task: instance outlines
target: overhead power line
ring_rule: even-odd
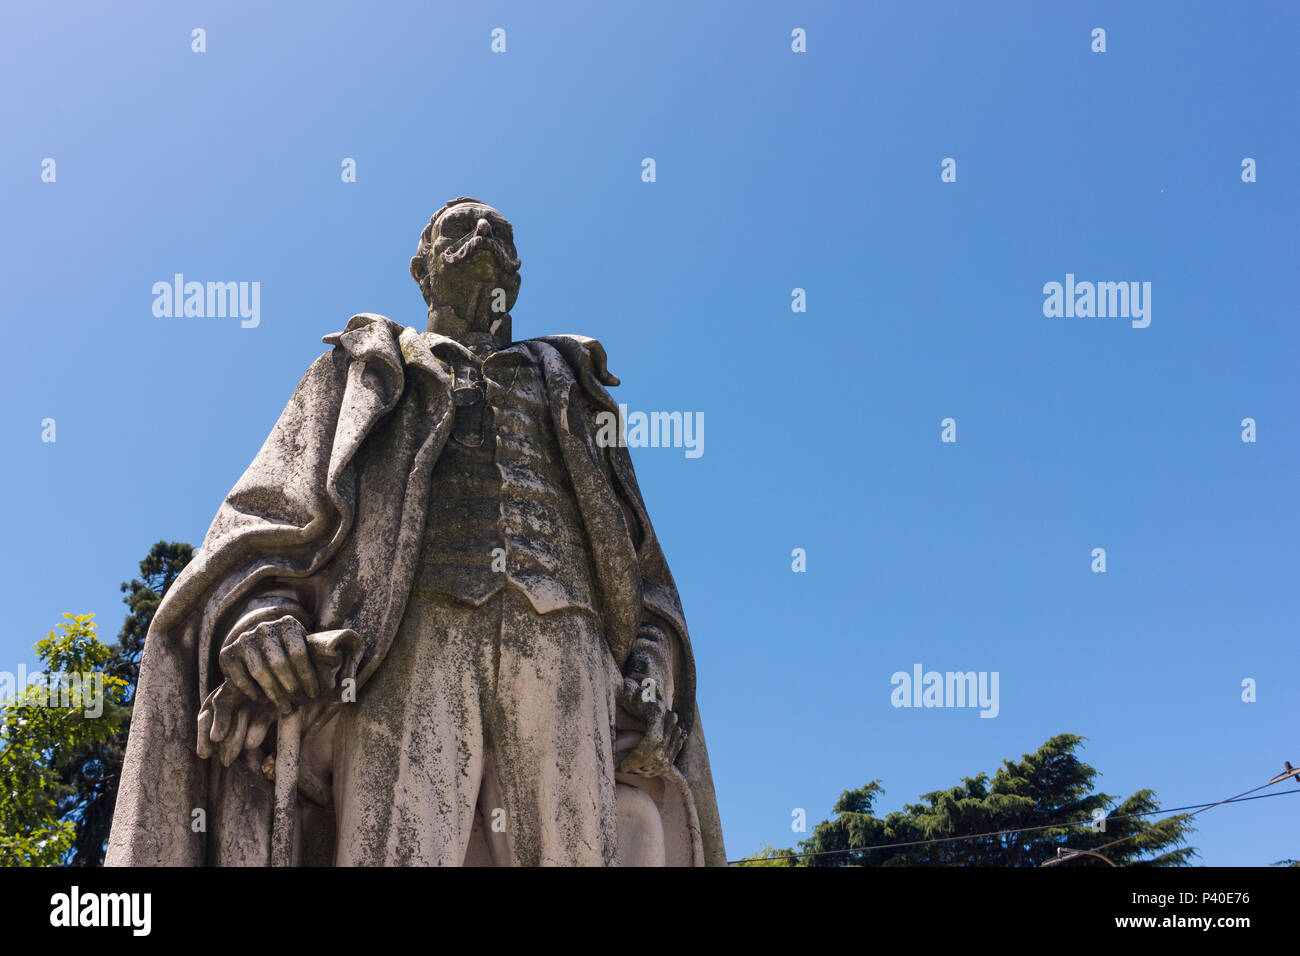
[[[1204,806],[1187,815],[1189,819],[1199,813],[1221,805],[1239,800],[1293,776],[1300,783],[1300,769],[1293,768],[1289,761],[1285,761],[1285,771],[1277,775],[1265,783],[1236,795]],[[1100,851],[1150,832],[1151,828],[1125,836],[1098,847],[1091,851],[1072,850],[1071,848],[1058,848],[1058,857],[1044,862],[1041,866],[1049,866],[1064,862],[1084,853],[1101,857],[1105,861],[1111,863]]]
[[[1053,829],[1064,829],[1093,826],[1095,821],[1088,819],[1083,821],[1062,822],[961,835],[823,851],[789,851],[795,857],[844,856],[855,853],[933,845],[968,840],[973,840]],[[1300,767],[1283,774],[1264,784],[1230,798],[1175,808],[1162,808],[1108,816],[1106,820],[1119,820],[1166,813],[1173,814],[1185,811],[1194,811],[1191,815],[1221,805],[1284,796],[1300,794],[1300,790],[1290,790],[1256,796],[1248,796],[1259,790],[1292,776],[1300,783]],[[736,860],[728,861],[728,865],[753,862],[762,858],[749,857]],[[1141,834],[1137,833],[1096,848],[1100,850]]]

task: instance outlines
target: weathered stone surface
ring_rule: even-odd
[[[595,415],[616,410],[604,350],[596,340],[569,334],[512,343],[510,314],[521,284],[511,225],[492,207],[463,197],[444,206],[424,230],[410,269],[429,306],[424,334],[373,314],[355,315],[305,375],[259,454],[219,509],[201,549],[160,605],[148,638],[107,860],[110,865],[536,865],[719,865],[725,860],[708,758],[695,701],[695,666],[676,588],[647,515],[626,448],[596,442]]]

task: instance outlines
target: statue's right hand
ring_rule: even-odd
[[[282,714],[291,713],[295,702],[318,697],[321,686],[308,648],[307,631],[299,620],[289,614],[278,619],[263,622],[226,644],[219,653],[219,666],[224,676],[250,700],[261,703],[270,703]]]
[[[322,693],[356,680],[363,641],[354,629],[340,629],[308,634],[297,619],[289,615],[262,623],[229,642],[219,654],[219,666],[225,678],[203,701],[198,717],[198,754],[205,759],[219,752],[223,764],[227,766],[244,751],[258,749],[278,717],[311,700],[323,700]]]

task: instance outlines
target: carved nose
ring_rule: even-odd
[[[479,219],[475,228],[475,234],[479,236],[486,236],[490,237],[492,234],[490,223],[485,219]]]

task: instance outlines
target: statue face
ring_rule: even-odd
[[[466,304],[479,298],[484,289],[502,288],[506,291],[507,310],[514,305],[520,286],[519,267],[511,225],[496,209],[480,203],[466,202],[448,208],[437,218],[424,264],[433,294],[438,302],[455,308],[464,315]]]

